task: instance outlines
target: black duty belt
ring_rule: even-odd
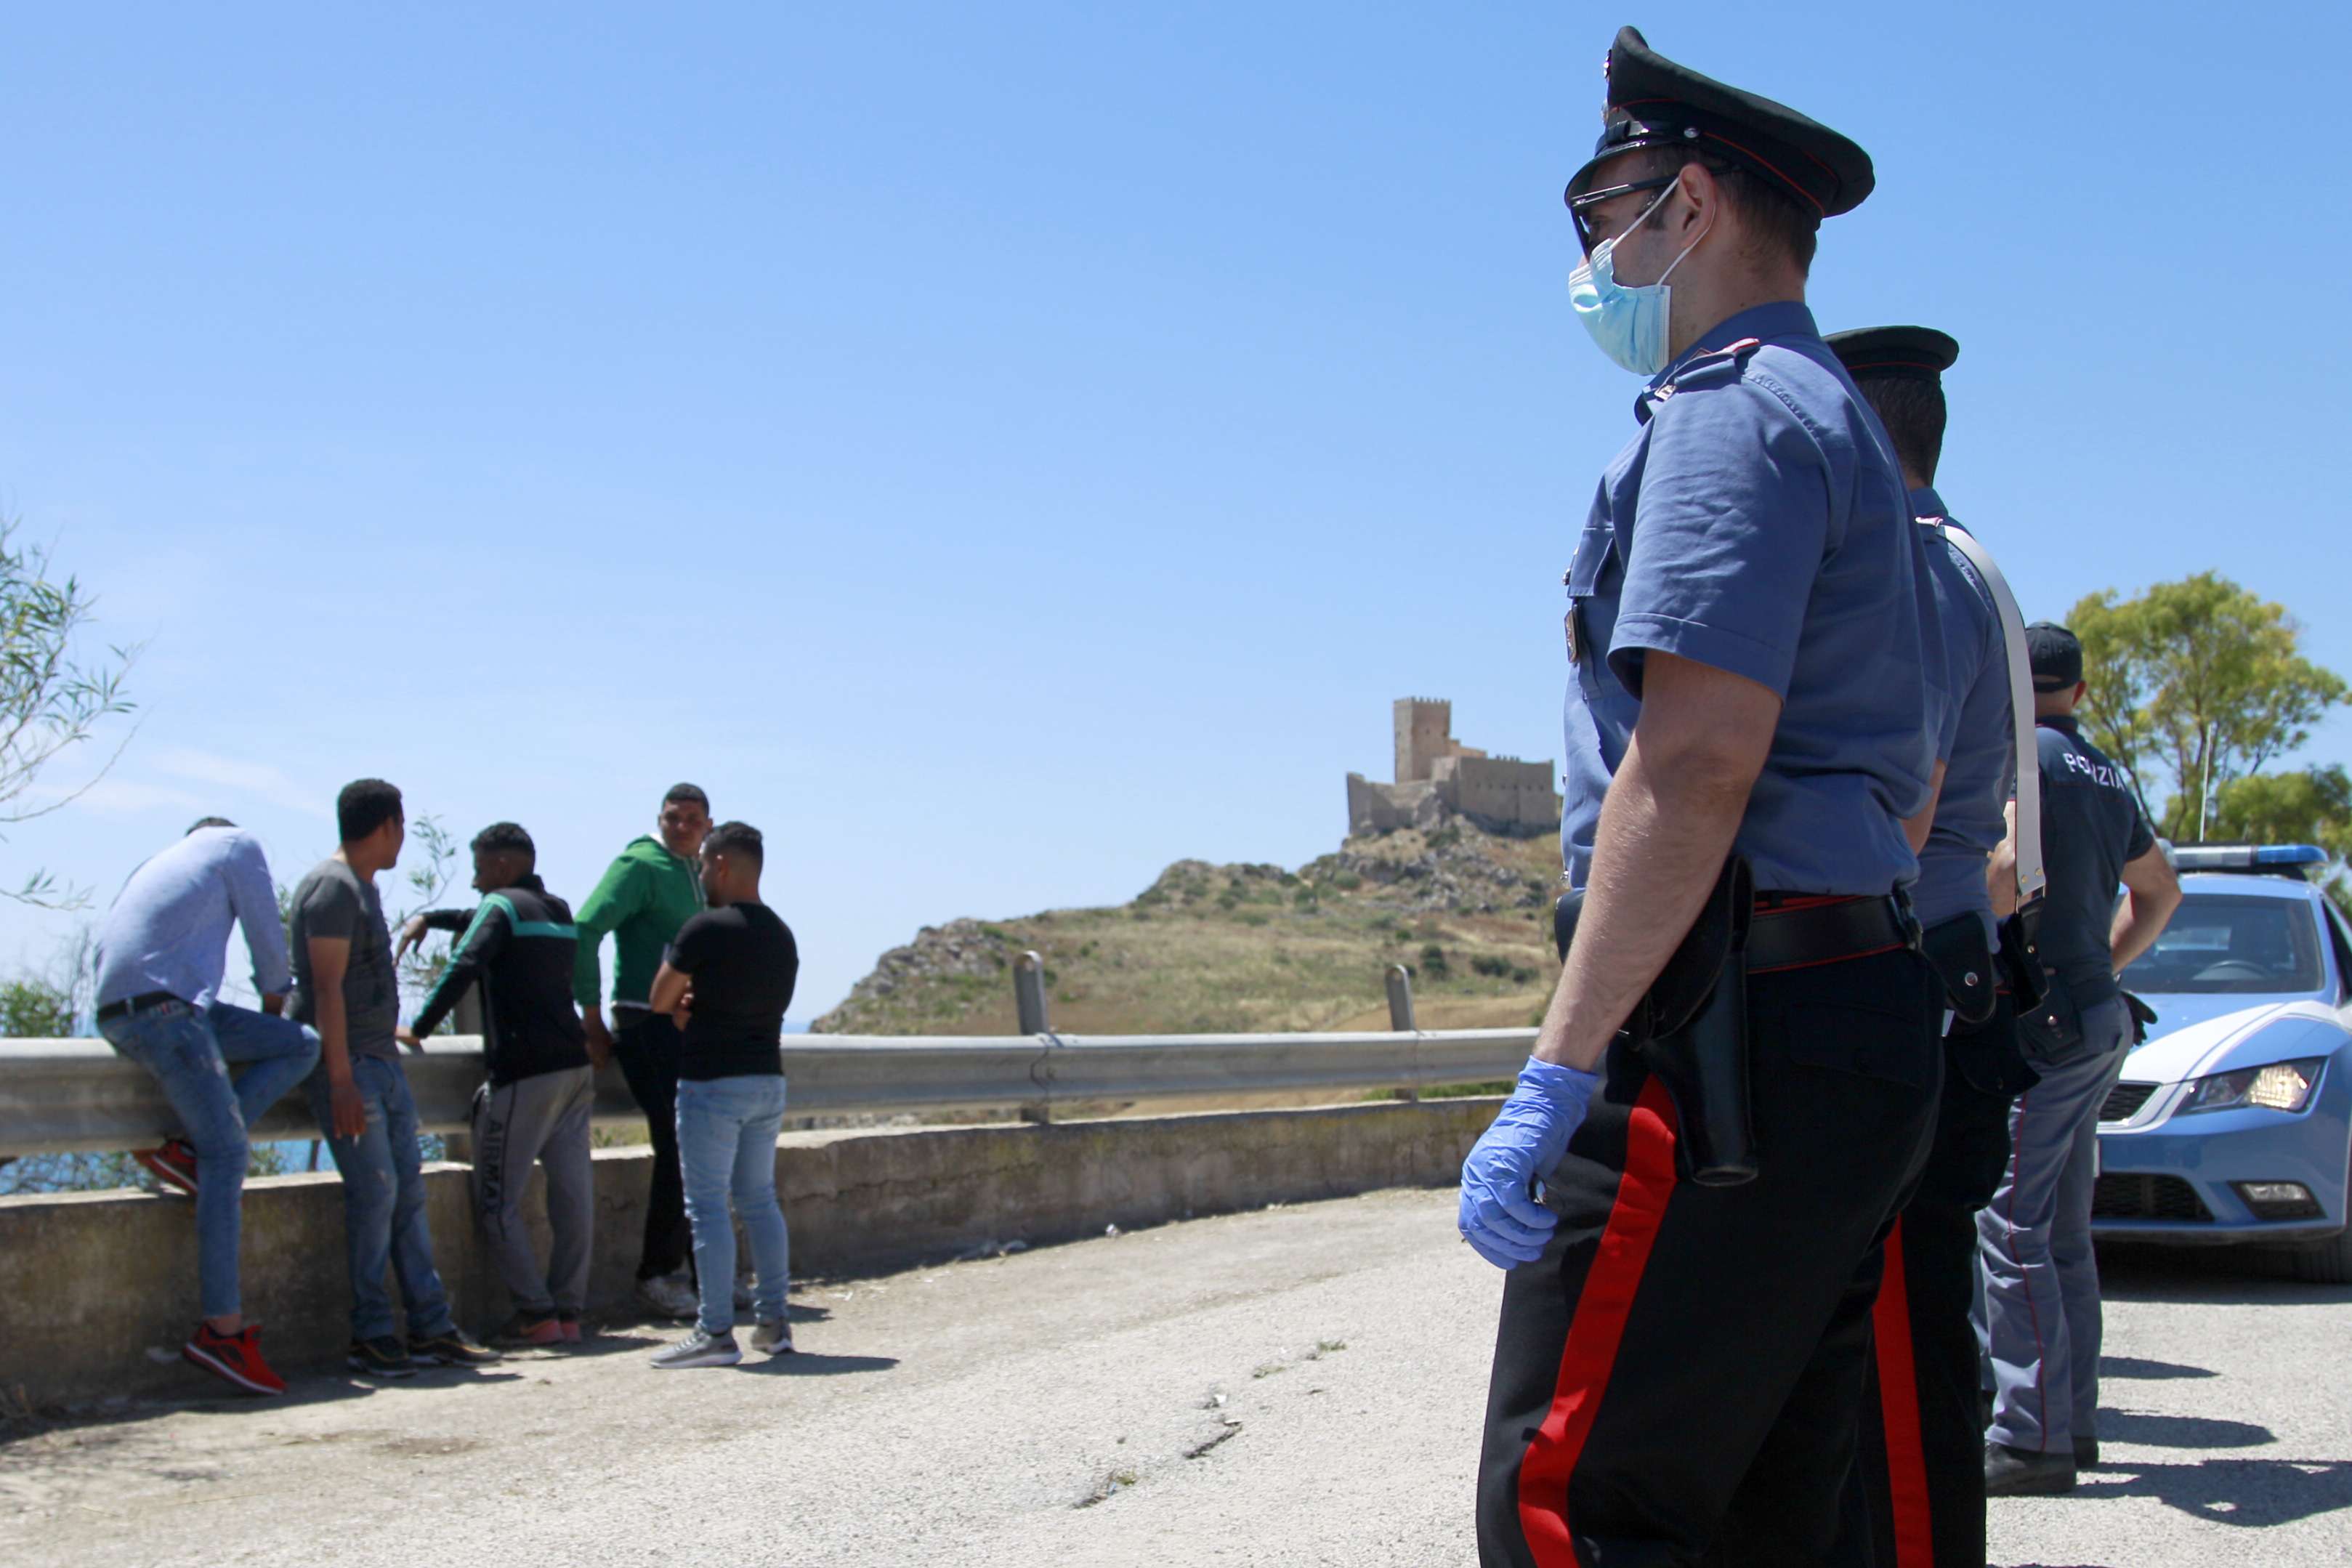
[[[1765,893],[1758,895],[1746,942],[1746,972],[1750,975],[1832,963],[1915,946],[1918,931],[1906,903],[1894,897],[1832,897]]]
[[[165,991],[153,991],[102,1005],[97,1009],[97,1022],[104,1023],[169,1003],[179,1003],[183,1000],[174,994]]]

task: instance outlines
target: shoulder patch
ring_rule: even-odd
[[[1762,339],[1747,338],[1695,356],[1684,363],[1665,381],[1654,387],[1645,387],[1636,403],[1636,417],[1645,424],[1656,405],[1685,387],[1720,384],[1738,377],[1748,360],[1764,343]]]

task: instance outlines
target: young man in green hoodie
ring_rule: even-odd
[[[646,1115],[655,1158],[637,1282],[637,1300],[654,1310],[678,1320],[693,1318],[698,1309],[676,1130],[676,1103],[682,1041],[675,1022],[647,1006],[651,984],[678,929],[705,908],[698,856],[711,822],[708,796],[698,785],[679,783],[664,796],[654,836],[639,837],[620,854],[577,911],[574,995],[581,1006],[592,1059],[599,1066],[616,1057],[634,1098]],[[607,932],[613,934],[615,956],[612,1029],[604,1022],[598,952]]]

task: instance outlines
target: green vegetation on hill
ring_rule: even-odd
[[[818,1033],[1010,1035],[1017,1030],[1010,963],[1024,949],[1044,958],[1054,1027],[1073,1034],[1279,1032],[1386,1027],[1383,974],[1400,961],[1413,970],[1417,1020],[1423,1028],[1526,1025],[1549,995],[1557,970],[1549,947],[1550,910],[1559,868],[1558,837],[1503,838],[1455,819],[1433,829],[1362,836],[1294,872],[1272,866],[1178,861],[1129,904],[987,921],[966,919],[922,931],[913,944],[887,952],[838,1008],[814,1022]]]

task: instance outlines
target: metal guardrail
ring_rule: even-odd
[[[1394,1088],[1406,1092],[1512,1078],[1528,1053],[1533,1028],[1291,1035],[925,1037],[787,1036],[782,1045],[792,1115],[893,1114],[930,1110],[1017,1108],[1036,1118],[1072,1102]],[[152,1075],[98,1040],[0,1040],[0,1157],[147,1147],[173,1132],[177,1121]],[[483,1069],[478,1036],[442,1036],[402,1060],[425,1132],[464,1132]],[[257,1142],[317,1138],[318,1131],[298,1089],[249,1130]],[[598,1075],[595,1119],[606,1124],[643,1121],[616,1068]]]

